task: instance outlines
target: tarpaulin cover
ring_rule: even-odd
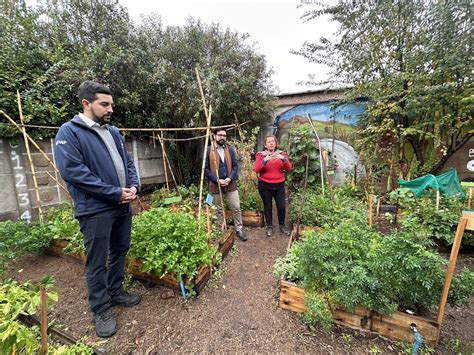
[[[410,181],[406,181],[402,179],[399,179],[400,186],[410,189],[415,194],[417,198],[421,196],[426,189],[431,188],[439,191],[442,196],[449,197],[454,197],[465,198],[465,195],[463,191],[455,167],[442,174],[437,176],[429,174]]]

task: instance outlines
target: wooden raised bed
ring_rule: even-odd
[[[409,342],[413,342],[413,335],[409,324],[416,323],[425,343],[431,346],[435,346],[437,342],[437,337],[439,325],[436,321],[425,318],[398,312],[391,315],[383,315],[373,311],[366,310],[365,308],[359,306],[352,312],[337,310],[332,311],[333,321],[337,324],[343,325],[354,329],[372,332],[395,339]],[[284,280],[280,280],[279,308],[286,309],[295,312],[302,313],[306,311],[306,307],[304,301],[305,290],[294,283]]]
[[[134,277],[164,286],[175,290],[180,291],[179,282],[178,278],[174,275],[170,274],[166,274],[163,276],[142,272],[141,267],[142,262],[139,260],[132,260],[127,262],[126,271]],[[58,256],[66,259],[85,264],[86,258],[85,254],[80,255],[68,254],[64,254],[63,249],[68,245],[68,241],[63,239],[53,239],[50,244],[50,247],[45,249],[46,253],[54,256]],[[193,287],[196,292],[199,293],[208,281],[211,275],[211,267],[200,266],[198,269],[197,275],[191,280],[185,277],[183,279],[184,283]],[[222,255],[223,259],[228,254],[234,244],[235,234],[235,230],[231,227],[222,237],[218,244],[218,250]]]
[[[414,322],[423,337],[423,342],[431,346],[436,346],[438,342],[444,315],[445,308],[461,242],[465,230],[474,231],[474,211],[463,211],[458,224],[445,277],[445,281],[437,314],[436,320],[407,314],[400,312],[396,312],[391,315],[383,315],[374,311],[370,311],[360,306],[356,307],[354,312],[350,312],[341,310],[332,310],[332,317],[335,323],[359,330],[372,332],[395,339],[409,342],[413,342],[413,335],[409,325]],[[306,312],[306,307],[304,301],[305,290],[294,283],[281,278],[280,283],[279,308],[285,309],[300,313]],[[298,236],[296,225],[293,229],[289,242],[288,249],[289,249],[293,240],[297,240]]]
[[[255,227],[263,227],[264,225],[264,216],[262,212],[258,211],[242,211],[242,221],[244,226]]]

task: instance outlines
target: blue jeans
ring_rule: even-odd
[[[110,299],[121,292],[124,275],[125,258],[130,246],[131,229],[132,219],[131,209],[129,204],[125,204],[116,208],[97,213],[93,215],[81,217],[79,219],[81,230],[84,236],[84,245],[87,253],[86,270],[86,276],[88,291],[88,299],[91,311],[95,314],[103,312],[110,307]]]

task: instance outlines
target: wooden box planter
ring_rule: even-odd
[[[410,328],[410,323],[416,323],[418,329],[423,337],[423,341],[430,346],[434,346],[437,344],[440,324],[434,320],[400,312],[396,312],[391,315],[384,315],[358,306],[351,312],[337,309],[332,311],[332,316],[334,323],[352,328],[353,329],[375,333],[394,339],[410,342],[413,342],[413,334]],[[282,279],[280,281],[279,306],[280,308],[303,314],[307,309],[304,302],[305,289],[292,282]],[[289,249],[293,241],[299,238],[296,226],[294,226],[289,243],[288,248]],[[299,231],[314,230],[320,230],[320,227],[301,226]]]
[[[333,321],[337,324],[349,327],[354,329],[376,333],[391,338],[408,342],[413,342],[413,335],[409,324],[416,323],[418,329],[422,335],[424,342],[430,346],[435,346],[437,342],[437,337],[439,326],[437,322],[426,318],[407,314],[400,312],[396,312],[391,315],[384,315],[371,311],[359,306],[352,312],[337,310],[332,311],[332,315]],[[285,309],[299,313],[307,311],[304,302],[305,289],[292,282],[284,280],[280,280],[279,308]]]
[[[127,262],[126,271],[134,277],[170,288],[175,290],[180,291],[178,276],[171,274],[166,274],[162,277],[154,274],[141,271],[142,261],[135,259]],[[57,256],[83,264],[86,262],[86,256],[83,252],[81,255],[69,254],[64,254],[63,249],[68,245],[68,241],[63,239],[53,239],[51,242],[49,247],[45,249],[45,252],[53,256]],[[183,278],[184,283],[193,287],[198,294],[203,288],[211,276],[211,268],[206,266],[200,266],[196,275],[193,279]],[[234,244],[235,234],[235,230],[231,227],[222,237],[218,244],[218,250],[222,255],[223,259],[228,254]]]
[[[264,216],[262,212],[258,211],[242,211],[242,218],[243,224],[244,226],[253,227],[263,227],[264,225]],[[231,210],[230,213],[232,213]]]

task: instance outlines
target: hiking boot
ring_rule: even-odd
[[[288,236],[292,235],[291,234],[291,231],[285,226],[284,225],[280,225],[280,231],[283,235]]]
[[[247,238],[243,231],[244,230],[238,230],[240,231],[236,231],[237,237],[242,241],[247,241]]]
[[[113,316],[111,308],[108,309],[100,313],[94,314],[94,320],[96,327],[96,332],[97,336],[104,338],[110,337],[116,333],[117,329],[117,325],[116,321]]]
[[[140,296],[135,294],[131,294],[124,290],[121,290],[117,295],[111,298],[110,303],[111,306],[119,306],[130,307],[136,305],[141,302],[141,298]]]
[[[273,234],[273,228],[271,227],[267,227],[266,230],[266,235],[267,237],[271,237]]]

